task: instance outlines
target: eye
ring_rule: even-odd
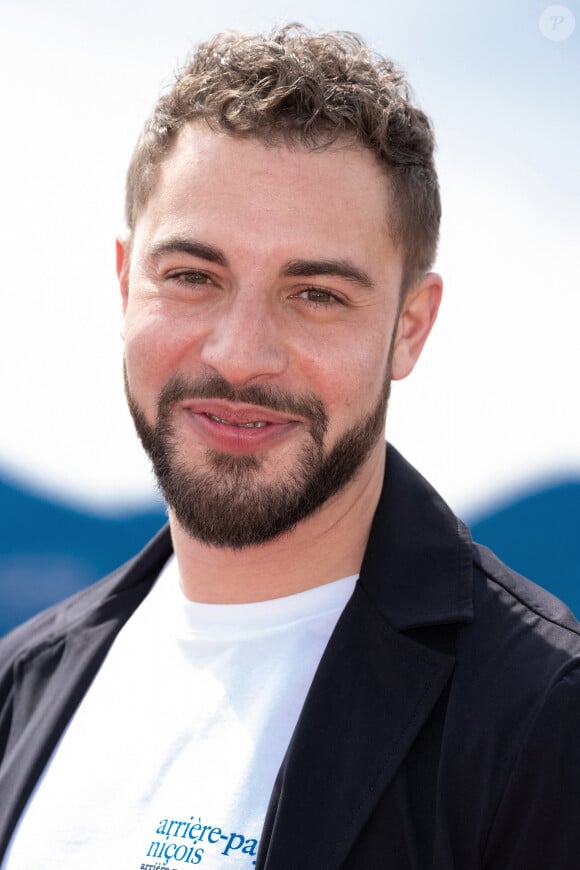
[[[309,287],[297,294],[295,298],[303,299],[307,302],[316,307],[329,307],[338,304],[342,304],[340,299],[330,291],[314,287]]]
[[[178,280],[188,284],[199,285],[203,285],[212,283],[211,278],[206,273],[198,271],[188,271],[186,272],[176,273],[169,276],[170,278]]]

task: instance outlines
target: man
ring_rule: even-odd
[[[410,374],[436,317],[443,282],[432,271],[440,212],[430,123],[411,101],[402,72],[349,35],[317,34],[292,26],[264,38],[225,34],[200,47],[148,120],[129,169],[127,191],[128,236],[116,248],[124,315],[125,379],[129,407],[168,504],[169,525],[140,556],[105,580],[17,630],[3,641],[0,693],[0,825],[5,868],[246,868],[318,870],[572,868],[579,862],[579,627],[564,606],[472,543],[468,531],[427,484],[383,438],[390,381]]]

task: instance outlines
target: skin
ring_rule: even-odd
[[[173,374],[193,378],[218,374],[234,387],[265,386],[298,396],[315,395],[323,404],[329,419],[323,446],[330,447],[345,430],[364,417],[379,399],[391,356],[393,380],[404,378],[412,371],[436,317],[443,285],[439,276],[430,272],[410,288],[398,313],[404,254],[389,235],[388,181],[372,152],[344,141],[319,151],[238,138],[213,131],[198,121],[184,128],[162,168],[156,188],[136,221],[132,240],[117,241],[117,266],[123,306],[125,351],[128,385],[150,424],[155,424],[160,390]],[[208,546],[188,535],[169,510],[169,523],[186,597],[202,602],[240,603],[284,596],[358,572],[382,485],[385,452],[383,432],[353,480],[289,532],[267,543],[238,550]],[[260,480],[287,479],[309,434],[304,420],[292,415],[268,415],[267,409],[229,403],[208,410],[232,422],[271,421],[266,438],[246,429],[241,446],[227,429],[203,416],[204,406],[176,405],[173,422],[179,441],[180,458],[185,464],[208,466],[208,448],[258,455]]]

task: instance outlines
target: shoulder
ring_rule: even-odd
[[[467,705],[478,710],[481,722],[511,721],[516,730],[543,705],[554,686],[569,673],[578,671],[580,664],[580,626],[572,613],[558,598],[505,565],[490,550],[473,544],[472,583],[473,619],[462,627],[459,635],[456,670],[457,684]]]
[[[146,595],[172,549],[168,533],[165,528],[147,546],[142,552],[101,580],[42,612],[16,628],[0,639],[0,687],[16,661],[23,663],[45,650],[61,646],[71,634],[90,633],[97,626],[107,623],[123,622]]]
[[[81,646],[87,654],[95,650],[112,635],[115,618],[111,619],[111,608],[107,606],[123,578],[126,569],[120,569],[109,576],[46,610],[14,629],[0,640],[0,733],[3,729],[3,720],[11,721],[10,711],[23,695],[30,696],[29,703],[32,708],[47,693],[61,694],[61,682],[69,680],[74,659],[78,660],[78,650]]]
[[[512,639],[514,649],[518,646],[513,635],[517,634],[518,642],[523,644],[528,655],[535,647],[543,656],[552,652],[558,661],[580,662],[580,625],[568,607],[553,594],[508,567],[489,550],[481,545],[474,544],[473,598],[475,615],[479,617],[494,640],[501,635]]]
[[[536,866],[540,855],[551,868],[560,870],[576,865],[580,839],[577,817],[580,806],[580,788],[578,781],[580,756],[580,626],[568,608],[555,596],[508,568],[489,551],[477,547],[473,607],[488,634],[482,652],[488,664],[480,665],[479,674],[486,674],[479,684],[483,702],[477,709],[483,731],[487,732],[487,757],[477,774],[483,783],[496,779],[488,824],[482,845],[487,867]]]
[[[580,626],[572,614],[555,596],[515,572],[484,547],[472,545],[472,621],[462,624],[458,633],[455,666],[450,686],[441,767],[449,818],[457,818],[457,807],[470,807],[458,829],[458,850],[486,856],[485,866],[496,868],[534,866],[542,838],[560,850],[553,814],[562,801],[566,802],[565,812],[569,818],[580,807],[580,793],[572,796],[580,755]],[[572,845],[568,842],[562,860],[549,865],[560,868],[569,867]],[[529,849],[525,838],[514,835],[526,818]],[[521,847],[525,860],[519,861]],[[514,853],[519,859],[511,864]]]
[[[50,645],[82,623],[100,608],[123,575],[124,568],[119,568],[110,575],[43,611],[15,628],[0,639],[0,667],[12,659],[26,654],[28,650]]]

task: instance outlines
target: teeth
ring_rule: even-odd
[[[260,421],[244,423],[238,423],[227,421],[215,415],[207,413],[207,416],[211,419],[222,424],[226,425],[239,427],[246,428],[263,428],[269,425],[267,421]]]

